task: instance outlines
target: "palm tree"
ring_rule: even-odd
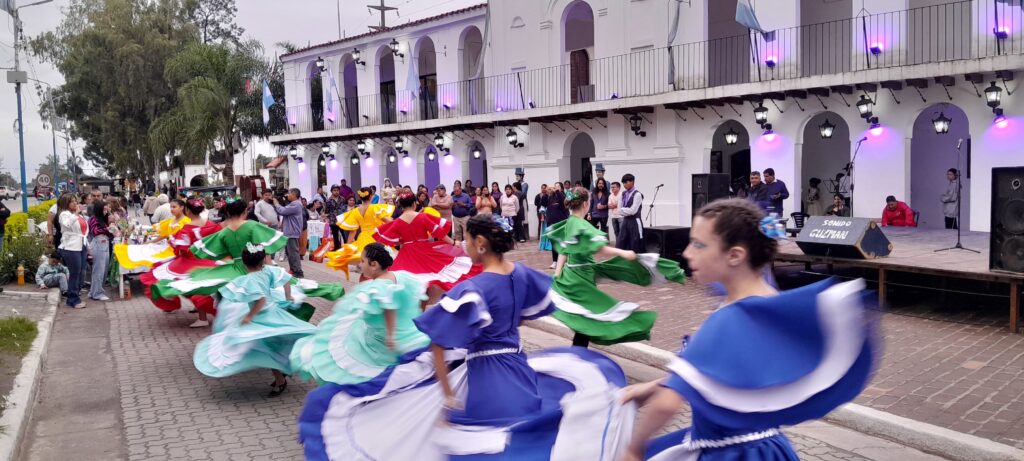
[[[253,93],[259,93],[260,83],[270,72],[270,66],[262,59],[262,48],[257,41],[246,41],[236,45],[228,43],[199,43],[190,45],[167,62],[163,76],[173,88],[177,88],[178,104],[168,113],[155,121],[149,132],[153,145],[164,152],[181,154],[188,161],[196,161],[206,153],[222,152],[225,163],[224,175],[227,182],[233,185],[233,156],[244,147],[242,143],[254,135],[261,136],[267,133],[252,133],[246,127],[254,126],[253,121],[258,119],[262,125],[262,110],[259,97],[253,97]]]

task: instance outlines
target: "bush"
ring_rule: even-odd
[[[37,224],[47,221],[49,209],[57,200],[49,200],[28,208],[28,213],[20,212],[12,213],[5,226],[5,240],[9,242],[11,238],[25,234],[28,231],[27,226],[27,219],[33,218]]]
[[[0,283],[7,283],[17,279],[17,268],[20,262],[25,268],[26,283],[33,283],[35,274],[40,262],[40,257],[53,251],[47,241],[47,236],[43,234],[37,234],[31,235],[27,234],[15,235],[8,234],[3,249],[3,254],[0,254]]]

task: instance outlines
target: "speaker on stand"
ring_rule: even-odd
[[[711,173],[709,174],[696,174],[692,175],[692,207],[691,214],[695,214],[701,207],[715,200],[729,197],[730,185],[729,174]]]
[[[990,231],[990,270],[1017,273],[1024,273],[1024,167],[992,168],[991,226]]]

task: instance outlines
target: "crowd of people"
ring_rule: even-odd
[[[343,182],[305,197],[295,188],[280,197],[269,191],[251,202],[235,196],[191,197],[156,195],[141,205],[139,224],[117,199],[62,195],[53,211],[55,252],[40,269],[39,283],[62,288],[70,308],[85,307],[79,296],[87,265],[92,271],[90,299],[107,300],[102,287],[110,253],[120,267],[148,270],[140,278],[153,305],[165,313],[191,307],[199,317],[191,326],[213,328],[196,346],[192,359],[199,373],[219,378],[264,368],[273,374],[269,397],[286,393],[290,379],[311,380],[319,385],[307,398],[297,426],[308,459],[449,459],[464,456],[503,456],[507,459],[680,459],[688,456],[738,458],[755,451],[771,459],[797,459],[779,427],[821,417],[862,391],[872,370],[876,348],[875,327],[860,304],[862,283],[826,281],[781,293],[763,276],[783,233],[763,205],[778,213],[789,191],[766,170],[765,192],[755,191],[755,199],[718,200],[697,211],[684,256],[697,282],[721,286],[724,303],[684,345],[663,379],[630,386],[616,361],[587,347],[647,340],[657,319],[657,305],[641,310],[639,300],[621,300],[598,287],[603,279],[642,285],[687,281],[679,263],[643,251],[642,196],[631,173],[610,184],[601,167],[592,188],[566,182],[543,184],[532,198],[521,169],[514,184],[475,187],[469,180],[429,190],[391,184],[352,189]],[[576,332],[571,345],[527,353],[520,346],[520,322],[550,315]],[[530,239],[528,212],[537,213],[539,245],[551,247],[552,275],[512,261],[507,253]],[[303,263],[315,247],[328,250],[323,259],[329,268],[359,273],[359,283],[347,291],[341,285],[304,279]],[[653,438],[686,400],[693,409],[693,427]],[[329,315],[314,326],[309,296],[337,302]],[[136,227],[151,229],[139,241]],[[433,424],[440,415],[448,424]]]

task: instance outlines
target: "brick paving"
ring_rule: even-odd
[[[956,309],[930,309],[926,304],[938,303],[939,298],[904,289],[905,298],[911,298],[907,306],[891,307],[881,317],[884,348],[880,367],[870,385],[855,402],[877,409],[1024,449],[1024,336],[1007,332],[1005,310],[997,299],[994,306],[979,296],[959,296]],[[608,292],[641,305],[641,309],[656,310],[659,314],[648,345],[675,352],[682,336],[694,331],[719,303],[719,299],[697,284],[640,287],[612,281],[600,286]],[[546,270],[551,261],[550,253],[534,251],[534,241],[529,246],[511,253],[511,258],[522,261],[536,268]],[[784,274],[794,272],[794,267],[777,269]],[[899,294],[899,289],[890,289],[890,298]]]

